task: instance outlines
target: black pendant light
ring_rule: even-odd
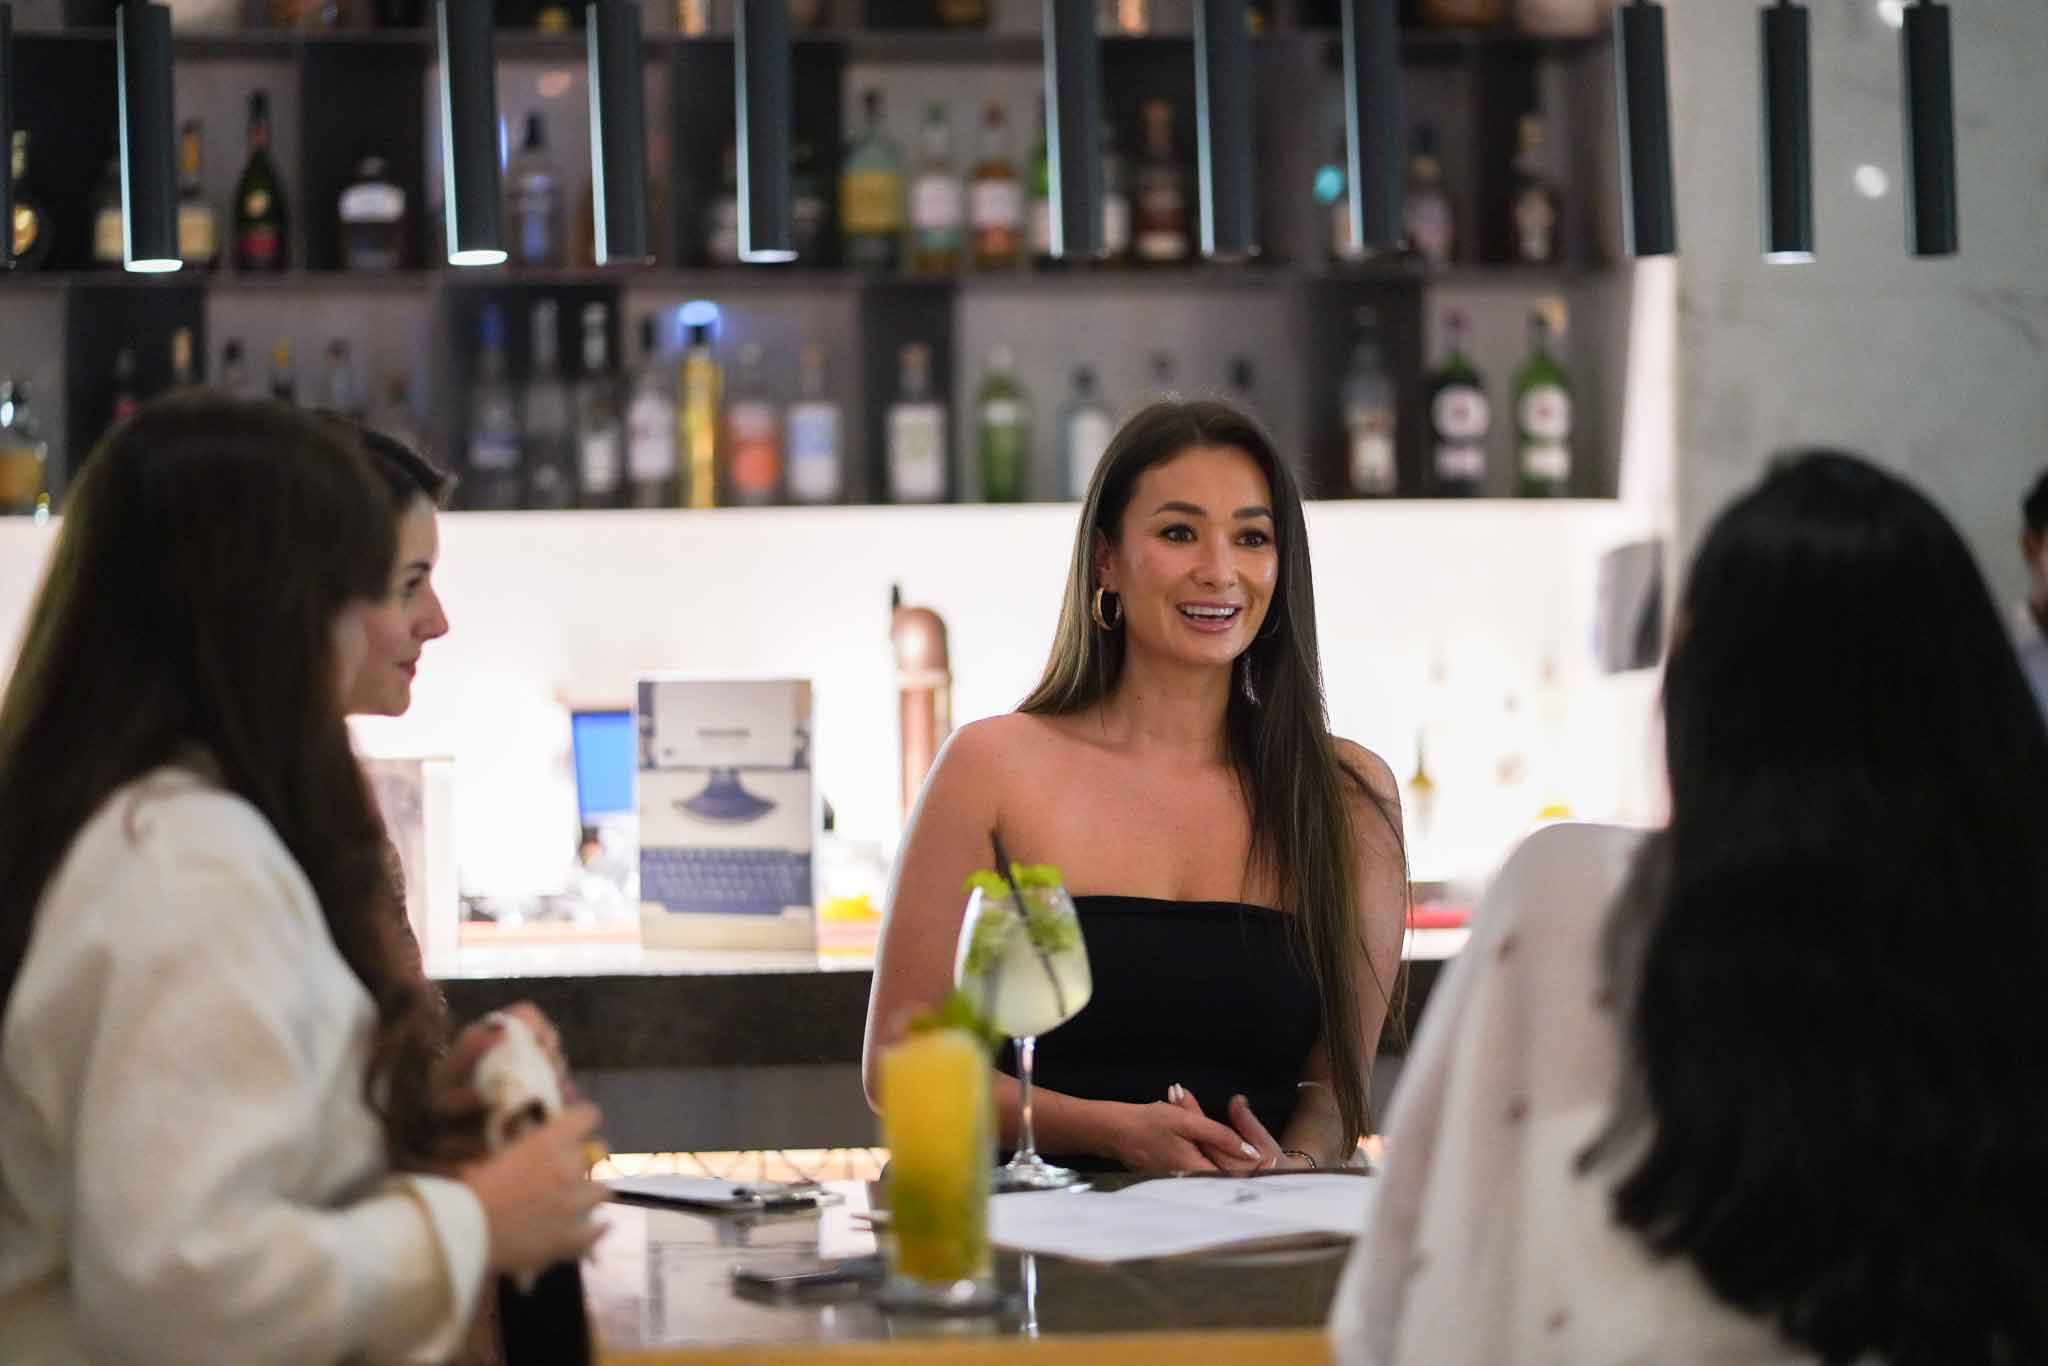
[[[437,0],[436,16],[439,57],[445,225],[448,263],[457,266],[495,266],[507,260],[502,234],[501,179],[493,0]]]
[[[1400,247],[1404,238],[1403,201],[1402,97],[1397,0],[1343,0],[1342,29],[1347,145],[1347,187],[1350,200],[1351,248],[1360,254],[1392,252]]]
[[[160,273],[178,270],[174,122],[171,62],[171,16],[168,6],[132,0],[116,9],[120,154],[124,239],[124,265],[129,272]],[[11,234],[12,213],[6,223]]]
[[[1958,225],[1952,75],[1949,12],[1946,6],[1923,0],[1904,9],[1902,35],[1909,250],[1918,257],[1950,256],[1958,250]]]
[[[1253,157],[1253,104],[1246,0],[1195,0],[1196,97],[1201,241],[1203,256],[1220,261],[1241,261],[1257,254],[1256,191]]]
[[[739,231],[740,258],[749,263],[781,263],[796,260],[793,229],[791,173],[791,44],[787,0],[738,0],[735,9]]]
[[[0,174],[0,270],[13,265],[14,215],[13,211],[11,162],[14,130],[13,115],[14,76],[11,5],[0,0],[0,152],[9,158],[8,174]]]
[[[1788,0],[1761,10],[1762,64],[1763,259],[1774,264],[1810,263],[1814,258],[1815,239],[1812,171],[1809,10]]]
[[[1045,0],[1044,17],[1046,140],[1050,194],[1051,255],[1062,260],[1086,260],[1099,256],[1104,249],[1100,92],[1101,53],[1093,0]]]
[[[1677,248],[1664,13],[1662,5],[1635,0],[1616,8],[1614,15],[1624,246],[1632,257],[1672,255]]]
[[[641,20],[640,6],[619,0],[595,0],[586,6],[595,259],[598,266],[644,264],[653,259],[649,249]]]

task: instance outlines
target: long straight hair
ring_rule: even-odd
[[[1259,424],[1231,405],[1215,401],[1155,402],[1129,419],[1106,447],[1083,504],[1055,642],[1041,681],[1018,710],[1051,717],[1081,712],[1113,696],[1122,678],[1127,649],[1123,630],[1101,631],[1092,620],[1095,538],[1116,545],[1139,476],[1191,448],[1206,446],[1240,449],[1259,466],[1270,487],[1280,570],[1264,627],[1234,665],[1224,739],[1250,814],[1251,836],[1246,872],[1269,877],[1317,988],[1319,1013],[1337,1104],[1351,1144],[1367,1131],[1366,1046],[1358,1023],[1358,972],[1368,961],[1360,919],[1359,840],[1347,816],[1347,788],[1364,795],[1392,833],[1399,825],[1362,776],[1342,761],[1329,732],[1321,671],[1306,524],[1298,483]],[[1393,1011],[1397,983],[1375,983]]]
[[[75,486],[0,709],[0,1019],[24,962],[39,901],[81,829],[122,786],[197,749],[213,763],[225,788],[253,806],[275,831],[314,889],[335,946],[375,1003],[378,1021],[364,1093],[383,1118],[394,1151],[418,1151],[429,1118],[424,1091],[438,1031],[423,985],[400,969],[387,926],[386,835],[350,744],[336,691],[332,624],[347,601],[382,597],[395,549],[390,503],[356,442],[283,405],[184,395],[148,405],[101,442]]]
[[[1607,973],[1625,1013],[1625,1076],[1612,1124],[1582,1162],[1618,1174],[1614,1211],[1658,1253],[1689,1258],[1723,1302],[1773,1321],[1789,1340],[1837,1363],[1872,1355],[1900,1366],[1952,1366],[2048,1360],[2048,1130],[2048,1016],[2039,996],[2048,968],[2048,737],[1976,564],[1940,511],[1906,484],[1849,455],[1812,451],[1790,457],[1715,522],[1692,567],[1664,693],[1672,820],[1643,850],[1607,926]]]

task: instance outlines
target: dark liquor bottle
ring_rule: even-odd
[[[527,117],[522,147],[507,169],[507,216],[510,226],[512,264],[535,268],[560,268],[565,256],[564,198],[555,168],[547,150],[544,119],[537,112]]]
[[[233,216],[234,253],[236,268],[245,271],[277,271],[288,266],[288,211],[283,186],[269,152],[269,105],[267,93],[259,90],[251,94],[249,104],[248,159],[235,193]]]
[[[1487,469],[1486,443],[1491,423],[1491,413],[1482,378],[1465,354],[1465,318],[1460,312],[1446,314],[1447,356],[1430,383],[1429,412],[1433,443],[1432,469],[1435,494],[1447,497],[1477,497],[1484,493]]]
[[[136,377],[137,365],[135,354],[131,348],[123,347],[117,351],[114,364],[114,392],[110,407],[110,419],[113,424],[118,424],[134,414],[140,406]]]
[[[1560,252],[1560,196],[1543,169],[1544,124],[1540,116],[1531,112],[1521,117],[1518,130],[1518,148],[1513,168],[1514,173],[1511,209],[1515,261],[1528,264],[1550,264],[1558,260]]]
[[[1186,262],[1190,249],[1185,173],[1174,152],[1172,106],[1164,99],[1152,99],[1143,106],[1145,152],[1136,174],[1136,217],[1135,254],[1140,263],[1170,265]]]

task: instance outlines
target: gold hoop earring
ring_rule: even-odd
[[[1095,625],[1105,633],[1113,631],[1123,623],[1123,612],[1119,595],[1107,594],[1106,589],[1098,587],[1093,598],[1091,613]],[[1108,619],[1104,610],[1105,596],[1114,601],[1116,608],[1116,616],[1114,622]]]

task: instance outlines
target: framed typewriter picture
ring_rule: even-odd
[[[822,814],[812,766],[813,724],[812,688],[809,680],[722,680],[655,676],[642,678],[637,685],[639,858],[642,944],[649,948],[721,948],[815,951],[815,853]]]

